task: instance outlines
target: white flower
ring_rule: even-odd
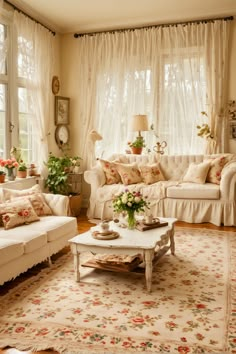
[[[134,203],[139,203],[141,200],[141,198],[136,196],[134,200],[136,202]]]
[[[122,197],[122,203],[126,204],[128,201],[127,194],[124,194]]]
[[[133,203],[129,202],[126,204],[130,207],[133,205],[131,204]]]

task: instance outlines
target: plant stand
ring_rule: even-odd
[[[82,195],[78,194],[79,195],[70,195],[69,198],[70,214],[72,216],[78,216],[80,213],[82,202]]]

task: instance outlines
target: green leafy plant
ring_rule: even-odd
[[[45,181],[45,187],[47,187],[49,191],[55,194],[71,195],[71,185],[69,182],[68,178],[70,171],[71,167],[74,166],[74,160],[78,163],[81,158],[77,157],[72,158],[66,155],[65,155],[61,157],[57,157],[50,153],[49,156],[47,163],[45,163],[48,169],[48,175]]]
[[[145,141],[143,138],[144,137],[139,136],[137,137],[136,137],[135,141],[131,142],[128,142],[128,145],[131,147],[142,148],[146,146]]]
[[[0,170],[0,175],[6,175],[6,173],[2,170]]]
[[[27,166],[25,162],[22,160],[19,162],[18,171],[26,171],[27,170]]]

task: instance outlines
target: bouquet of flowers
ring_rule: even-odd
[[[11,158],[9,159],[5,159],[7,160],[1,159],[0,160],[0,166],[5,168],[8,169],[13,169],[17,167],[18,167],[19,164],[18,163],[15,158]]]
[[[133,228],[135,227],[136,223],[134,213],[137,212],[143,212],[145,211],[145,207],[149,208],[148,203],[145,199],[140,192],[130,192],[127,188],[125,191],[118,195],[114,197],[113,201],[112,203],[114,212],[116,212],[120,213],[125,211],[128,215],[128,227],[132,229]]]

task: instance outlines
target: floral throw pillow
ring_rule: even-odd
[[[145,184],[151,184],[155,183],[159,181],[164,181],[165,179],[159,167],[159,164],[152,164],[150,165],[140,165],[139,167],[141,174],[142,179]]]
[[[206,180],[208,182],[216,184],[220,184],[221,177],[221,173],[224,167],[228,160],[227,160],[225,156],[222,156],[217,158],[206,160],[210,162],[210,168],[207,175]]]
[[[44,197],[42,193],[36,193],[31,195],[30,195],[11,199],[11,201],[23,200],[24,201],[26,199],[30,201],[35,211],[38,216],[48,215],[52,215],[53,214],[51,209],[46,202]]]
[[[32,205],[29,200],[17,200],[19,201],[7,202],[3,204],[0,204],[0,212],[2,219],[5,230],[10,229],[20,225],[27,224],[35,221],[40,220],[36,213],[35,212]]]
[[[125,185],[135,184],[141,182],[142,182],[142,180],[140,172],[136,163],[132,164],[127,164],[115,163],[118,172],[121,178],[122,183]]]
[[[195,183],[204,184],[206,180],[207,174],[209,170],[210,166],[210,162],[206,161],[203,162],[198,164],[196,163],[191,163],[188,168],[186,173],[183,178],[183,182],[191,182]]]
[[[99,160],[99,161],[103,169],[106,179],[106,184],[110,185],[112,184],[116,184],[121,182],[121,179],[116,167],[115,163],[114,162],[116,161],[108,161],[100,159]]]

